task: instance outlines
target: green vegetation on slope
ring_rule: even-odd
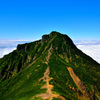
[[[81,91],[78,88],[71,77],[67,69],[67,67],[71,67],[74,71],[75,73],[87,88],[88,90],[89,96],[92,100],[92,95],[98,100],[98,96],[100,92],[100,64],[99,64],[91,58],[78,49],[77,48],[73,43],[71,39],[66,35],[63,35],[57,32],[52,32],[48,35],[44,35],[41,40],[30,43],[22,44],[23,45],[18,45],[16,50],[0,59],[0,100],[30,100],[35,96],[39,94],[45,93],[47,90],[45,89],[41,89],[41,87],[46,83],[38,80],[42,77],[43,77],[44,73],[48,66],[49,66],[50,70],[50,77],[54,78],[49,82],[54,86],[52,90],[52,91],[57,93],[57,94],[62,96],[67,100],[77,100],[78,98],[77,92],[80,95],[82,95]],[[56,100],[58,99],[54,98],[52,99]],[[51,52],[51,55],[48,54]],[[37,100],[39,99],[38,97]]]

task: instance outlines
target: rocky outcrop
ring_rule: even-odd
[[[49,40],[50,38],[51,37],[55,35],[56,34],[61,34],[59,32],[53,31],[48,35],[43,35],[42,38],[41,43],[42,43]]]
[[[54,34],[58,34],[58,32],[54,31],[52,31],[49,35],[49,37],[53,36]]]
[[[49,35],[43,35],[42,38],[41,43],[42,43],[49,40]]]

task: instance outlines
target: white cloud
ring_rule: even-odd
[[[85,53],[91,57],[99,63],[100,63],[100,41],[79,41],[81,42],[77,41],[79,42],[75,42],[76,46]]]
[[[77,41],[75,42],[74,42],[78,48],[91,57],[95,60],[100,63],[100,41]],[[31,42],[31,39],[30,41],[28,40],[0,40],[0,58],[9,53],[16,49],[16,47],[19,43],[20,44],[28,42]]]
[[[7,48],[0,48],[0,58],[1,58],[5,55],[11,52],[17,48],[13,47],[9,48],[11,47]]]
[[[31,42],[31,40],[0,40],[0,57],[1,59],[4,55],[8,54],[14,50],[15,50],[18,44],[22,44],[27,42]]]
[[[27,42],[31,42],[33,40],[0,40],[0,47],[8,47],[15,46],[19,44],[22,44]]]

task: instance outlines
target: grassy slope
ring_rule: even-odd
[[[46,90],[41,90],[40,92],[40,87],[44,84],[43,82],[39,82],[39,80],[43,75],[44,71],[45,72],[47,65],[43,63],[39,60],[31,66],[19,72],[19,73],[7,80],[2,83],[2,87],[5,87],[2,89],[4,89],[2,93],[2,97],[1,95],[0,98],[2,98],[2,100],[10,100],[11,97],[11,100],[20,100],[18,99],[23,100],[27,100],[36,94],[38,94]]]
[[[97,90],[95,87],[95,90],[100,92],[100,65],[94,61],[89,57],[84,54],[73,45],[71,40],[68,38],[60,34],[53,34],[55,35],[49,38],[51,39],[47,42],[42,43],[39,41],[38,41],[31,43],[20,45],[18,47],[14,52],[6,56],[2,59],[0,61],[0,74],[3,75],[3,78],[1,78],[0,85],[0,100],[27,100],[38,94],[42,93],[46,91],[45,89],[40,89],[45,83],[42,81],[39,82],[39,80],[43,75],[47,67],[48,66],[44,63],[43,63],[45,60],[45,58],[48,54],[47,50],[49,49],[52,44],[53,50],[53,52],[51,56],[49,61],[50,73],[50,77],[54,78],[49,82],[54,85],[53,91],[66,98],[67,99],[75,100],[77,99],[77,95],[75,91],[74,91],[69,88],[69,84],[72,87],[77,88],[75,84],[70,76],[68,71],[66,67],[72,67],[75,73],[80,79],[87,87],[89,91],[89,93],[93,91],[92,90],[91,86],[97,87]],[[36,62],[29,67],[26,67],[31,63],[34,61]],[[11,75],[11,72],[14,76],[8,79],[7,78]],[[6,79],[5,81],[2,80]]]

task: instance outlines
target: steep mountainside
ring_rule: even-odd
[[[100,100],[100,64],[99,64],[91,58],[78,49],[73,43],[71,39],[66,35],[53,31],[48,35],[43,35],[41,40],[30,43],[22,44],[23,45],[18,45],[16,50],[0,59],[0,100],[52,100]]]

